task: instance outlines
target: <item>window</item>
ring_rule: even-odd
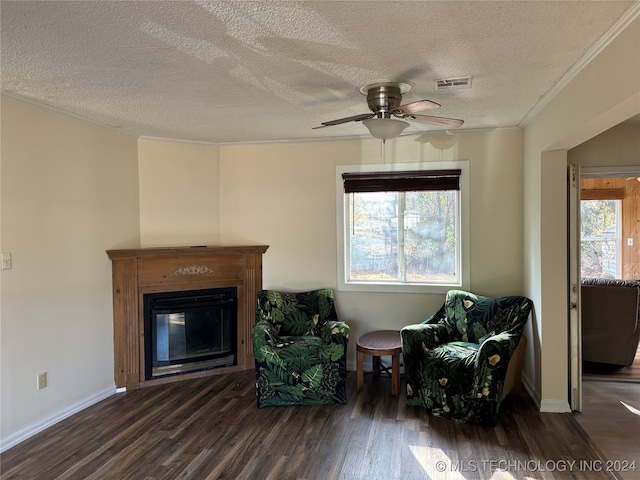
[[[581,265],[581,278],[621,278],[621,199],[594,199],[586,200],[582,199],[580,203],[581,229],[580,257]]]
[[[362,291],[441,292],[468,284],[468,256],[467,213],[467,161],[438,163],[438,169],[427,169],[419,164],[395,164],[386,168],[380,165],[337,167],[337,187],[339,271],[339,289]]]

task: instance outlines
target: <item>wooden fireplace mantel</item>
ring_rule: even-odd
[[[256,294],[262,287],[262,256],[269,246],[256,245],[252,246],[197,246],[140,248],[108,250],[107,253],[112,262],[114,335],[114,380],[117,388],[136,389],[143,386],[245,369],[255,367],[250,332],[255,320]],[[238,296],[237,365],[145,381],[143,294],[227,287],[237,287]]]

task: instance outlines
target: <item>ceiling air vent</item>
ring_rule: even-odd
[[[456,77],[458,78],[453,78],[436,80],[436,90],[458,89],[469,88],[471,87],[471,77]]]

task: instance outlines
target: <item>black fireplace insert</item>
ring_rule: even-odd
[[[166,376],[235,365],[237,364],[237,287],[232,287],[147,294],[143,294],[145,327],[144,333],[145,345],[145,376],[147,380]]]

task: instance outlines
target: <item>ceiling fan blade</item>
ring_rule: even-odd
[[[440,107],[441,105],[435,102],[428,100],[422,100],[399,106],[391,111],[395,114],[410,114],[422,111],[429,109]]]
[[[448,127],[455,128],[462,126],[464,124],[464,120],[442,117],[431,116],[427,115],[412,114],[410,115],[401,115],[401,119],[402,118],[415,121],[422,123],[428,124]]]
[[[322,122],[320,126],[314,127],[312,129],[324,128],[324,127],[337,125],[350,122],[354,122],[361,121],[372,118],[376,115],[372,113],[368,113],[366,114],[361,114],[343,118],[325,122]]]

